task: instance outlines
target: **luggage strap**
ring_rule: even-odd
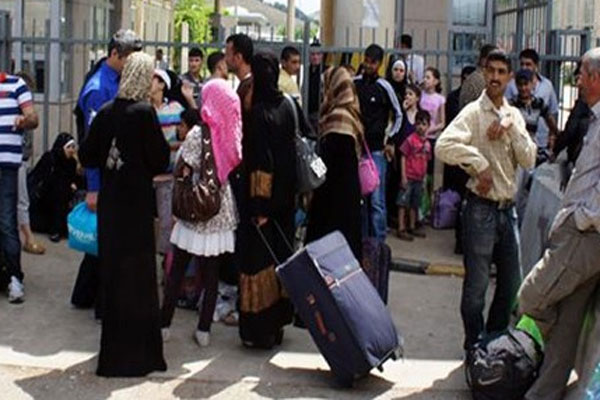
[[[264,235],[260,226],[254,224],[255,227],[265,246],[269,252],[275,262],[280,266],[281,262],[275,253],[272,247]],[[293,248],[288,240],[280,226],[274,218],[273,223],[278,231],[289,250],[293,253],[294,252]]]

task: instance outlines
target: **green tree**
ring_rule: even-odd
[[[181,40],[181,25],[185,22],[189,25],[190,35],[190,42],[205,43],[212,41],[212,36],[210,22],[210,15],[214,12],[214,8],[206,3],[205,0],[180,0],[176,3],[175,12],[175,33],[176,40]]]
[[[211,15],[214,11],[214,7],[209,5],[205,0],[178,0],[175,7],[174,19],[175,39],[176,42],[181,42],[182,38],[182,23],[187,23],[189,27],[189,37],[190,43],[196,43],[200,44],[207,43],[212,43],[213,37],[211,27]],[[175,53],[175,61],[179,60],[181,52],[180,48],[176,48]]]

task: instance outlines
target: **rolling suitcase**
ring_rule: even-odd
[[[373,237],[363,238],[362,247],[362,261],[361,265],[365,273],[373,285],[377,290],[384,303],[387,304],[388,298],[389,275],[391,266],[391,248],[386,244]]]
[[[389,359],[398,359],[402,353],[402,340],[398,334],[391,317],[379,295],[361,268],[342,234],[336,231],[306,246],[278,267],[276,271],[303,321],[307,326],[316,344],[328,363],[337,379],[343,386],[352,386],[354,380],[367,375],[372,368],[382,369],[382,364]]]

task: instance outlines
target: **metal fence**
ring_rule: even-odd
[[[548,30],[548,1],[536,1],[525,7],[495,7],[493,29],[488,33],[447,30],[422,30],[418,32],[408,32],[419,45],[411,50],[402,50],[394,47],[394,40],[387,40],[388,37],[399,38],[399,32],[379,32],[374,29],[358,28],[358,42],[352,43],[349,38],[357,35],[348,28],[343,29],[348,38],[342,46],[315,48],[311,46],[310,25],[305,23],[302,40],[292,43],[302,53],[302,71],[299,77],[303,93],[304,105],[308,102],[308,85],[301,84],[308,81],[310,53],[318,51],[325,53],[325,62],[330,65],[349,64],[357,68],[362,60],[365,47],[382,34],[386,39],[384,44],[387,56],[417,54],[423,56],[426,66],[434,66],[441,72],[445,94],[458,85],[461,67],[476,62],[479,48],[484,42],[494,42],[509,51],[516,61],[519,49],[533,46],[541,55],[544,74],[552,80],[557,91],[561,107],[566,112],[560,113],[563,124],[576,96],[572,78],[573,65],[591,44],[591,37],[588,31],[558,30]],[[34,98],[42,116],[40,132],[35,142],[35,157],[49,148],[55,135],[60,131],[74,132],[75,124],[72,112],[85,76],[93,64],[106,54],[107,41],[96,38],[50,37],[50,23],[43,20],[46,36],[11,37],[9,14],[0,12],[0,69],[10,71],[16,67],[31,74],[36,82]],[[143,41],[144,50],[152,54],[158,48],[162,48],[171,67],[179,67],[182,49],[198,46],[208,52],[224,48],[224,37],[235,32],[245,32],[255,39],[256,49],[268,48],[277,53],[288,43],[280,40],[273,29],[266,31],[234,28],[230,31],[220,30],[215,33],[215,41],[209,37],[202,43],[187,43],[172,40],[162,41]],[[523,4],[524,0],[512,0],[518,6]]]
[[[511,54],[515,67],[518,67],[518,55],[524,49],[533,47],[540,55],[541,72],[552,81],[559,101],[559,126],[563,127],[575,102],[577,94],[573,74],[577,63],[583,53],[592,46],[592,32],[587,29],[580,30],[568,29],[552,29],[553,12],[554,2],[550,0],[506,0],[495,2],[493,23],[494,27],[494,43]]]

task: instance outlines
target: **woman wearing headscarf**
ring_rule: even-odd
[[[361,197],[358,170],[358,164],[362,143],[363,127],[360,116],[360,108],[354,85],[348,72],[343,66],[326,71],[324,79],[324,101],[320,110],[319,133],[321,156],[327,167],[326,180],[320,187],[315,190],[309,214],[309,221],[307,229],[307,241],[316,240],[336,230],[342,232],[349,244],[356,258],[360,260],[362,255],[362,247],[360,208]]]
[[[100,288],[104,302],[100,351],[96,373],[101,376],[126,377],[143,376],[154,371],[163,371],[167,369],[163,354],[157,285],[153,220],[153,177],[165,171],[169,163],[169,147],[162,133],[155,110],[148,101],[153,75],[153,58],[145,53],[134,53],[128,57],[123,70],[117,98],[103,106],[93,121],[87,139],[81,144],[80,157],[83,167],[100,169],[101,179],[97,212],[98,218],[98,238],[101,280]]]
[[[52,241],[56,242],[67,235],[67,215],[69,211],[69,206],[80,180],[77,175],[76,145],[73,136],[67,133],[60,133],[55,140],[52,149],[43,155],[28,176],[28,187],[30,194],[30,212],[31,226],[34,231],[48,233]]]
[[[204,293],[199,320],[194,336],[201,348],[210,344],[210,330],[218,294],[219,269],[227,262],[225,255],[235,251],[235,231],[238,218],[231,187],[228,180],[229,173],[240,164],[242,154],[241,150],[242,128],[240,100],[236,93],[225,80],[216,79],[208,82],[202,89],[202,107],[201,112],[203,127],[196,125],[187,135],[181,149],[181,156],[185,168],[189,167],[191,173],[198,173],[203,167],[201,158],[204,134],[209,133],[220,186],[221,203],[219,212],[209,220],[204,222],[189,222],[177,219],[170,240],[174,247],[173,263],[166,282],[161,318],[163,339],[167,340],[174,311],[185,270],[192,257],[200,257],[200,264]]]
[[[275,273],[275,267],[278,261],[282,261],[291,255],[294,232],[294,219],[296,182],[294,110],[278,89],[279,64],[276,56],[267,52],[259,52],[253,58],[251,63],[254,85],[251,114],[251,127],[244,138],[243,159],[249,176],[248,189],[248,223],[253,224],[255,234],[249,235],[246,256],[241,265],[240,284],[240,336],[244,345],[248,347],[271,348],[283,339],[283,326],[290,323],[292,318],[292,309],[290,301],[285,295]],[[271,254],[269,248],[274,252],[275,258]]]
[[[386,186],[386,203],[388,215],[388,226],[395,227],[397,223],[397,209],[396,200],[398,192],[398,182],[400,181],[401,171],[399,147],[406,137],[403,130],[406,124],[406,118],[402,118],[402,126],[399,132],[391,138],[396,150],[396,155],[390,162],[385,182]],[[386,79],[392,87],[397,97],[402,110],[403,115],[405,116],[404,101],[409,84],[408,75],[405,59],[400,55],[390,57],[386,73]]]
[[[386,79],[390,84],[394,90],[398,99],[399,103],[402,105],[405,95],[406,88],[409,83],[408,79],[408,75],[406,67],[406,63],[402,56],[391,57],[386,72]]]

